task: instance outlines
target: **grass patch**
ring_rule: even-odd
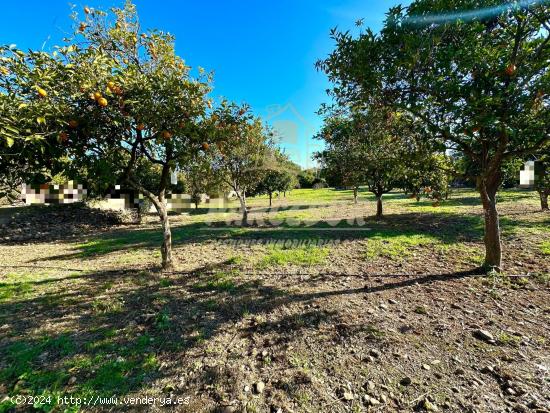
[[[429,234],[409,233],[395,233],[391,231],[381,231],[368,238],[366,252],[367,259],[374,259],[380,257],[384,257],[392,259],[402,259],[408,256],[412,253],[412,249],[422,246],[435,244],[438,240],[435,236]]]
[[[0,371],[0,382],[10,382],[17,381],[14,388],[15,391],[25,388],[35,390],[35,394],[39,394],[46,387],[51,387],[58,388],[68,374],[61,371],[45,370],[36,369],[37,362],[42,355],[49,357],[63,357],[72,354],[75,350],[75,346],[70,336],[62,335],[54,338],[46,337],[39,341],[35,342],[17,342],[12,344],[3,350],[3,358],[8,361],[8,366]]]
[[[546,255],[550,255],[550,241],[543,241],[540,247],[542,254]]]
[[[232,291],[236,289],[236,285],[233,279],[236,274],[234,271],[218,271],[203,281],[199,282],[194,285],[194,288],[200,291]]]
[[[243,263],[244,261],[243,257],[239,255],[237,255],[229,258],[226,262],[227,265],[239,265]]]
[[[521,341],[521,337],[509,334],[505,332],[501,332],[497,337],[498,342],[505,345],[518,346]]]
[[[437,245],[437,249],[441,252],[448,256],[458,258],[464,258],[465,263],[473,265],[481,265],[483,261],[484,257],[482,246],[467,245],[462,243],[456,243],[452,244],[441,244]]]
[[[315,246],[305,246],[294,248],[287,248],[275,246],[270,246],[265,256],[261,258],[258,264],[258,268],[267,268],[271,266],[296,265],[303,266],[309,266],[318,265],[324,263],[329,253],[329,249]]]
[[[159,281],[159,285],[161,288],[165,288],[168,287],[172,285],[172,281],[169,279],[162,279]]]
[[[313,215],[309,212],[307,212],[296,210],[287,210],[285,211],[280,211],[272,215],[270,214],[268,219],[272,224],[285,222],[291,225],[296,225],[305,221],[312,218]]]
[[[32,286],[28,283],[24,282],[25,283],[10,284],[6,284],[0,285],[0,302],[23,298],[29,295],[33,290]]]

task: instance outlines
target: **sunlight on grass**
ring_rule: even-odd
[[[385,257],[393,259],[402,259],[411,254],[413,248],[436,243],[438,241],[435,236],[427,234],[412,234],[414,233],[394,234],[390,235],[383,233],[379,233],[367,239],[366,257],[369,259],[373,259],[379,257]]]
[[[431,202],[425,202],[421,201],[417,203],[416,201],[409,203],[407,208],[409,212],[426,213],[451,214],[461,213],[461,209],[467,208],[471,208],[469,206],[465,206],[459,207],[455,206],[447,205],[446,206],[444,202],[436,207],[431,204]]]
[[[271,266],[296,265],[303,266],[309,266],[318,265],[324,263],[329,253],[329,249],[315,246],[305,246],[294,248],[286,248],[275,246],[269,247],[266,255],[262,257],[258,263],[258,268],[267,268]]]
[[[477,265],[481,265],[484,258],[484,254],[483,247],[480,245],[472,246],[474,245],[468,245],[461,243],[455,243],[453,244],[443,244],[437,245],[437,249],[444,254],[455,258],[464,257],[464,261],[468,264]]]
[[[550,255],[550,241],[544,241],[541,245],[541,252],[545,255]]]
[[[285,221],[288,223],[299,223],[312,218],[313,215],[309,212],[300,211],[296,210],[290,210],[286,211],[281,211],[274,214],[270,214],[268,219],[272,223],[277,222],[281,222]]]

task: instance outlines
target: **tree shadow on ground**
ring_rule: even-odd
[[[174,247],[183,246],[189,243],[195,244],[215,241],[224,242],[268,244],[274,240],[290,239],[295,240],[331,240],[335,242],[343,240],[362,240],[370,237],[387,238],[406,236],[425,235],[449,244],[480,239],[483,232],[482,217],[474,215],[442,214],[388,214],[381,221],[370,217],[358,217],[346,220],[341,219],[325,221],[305,221],[290,225],[287,221],[277,226],[272,226],[265,223],[261,225],[239,226],[229,225],[224,221],[211,222],[207,225],[203,223],[195,223],[177,226],[172,229],[172,239]],[[93,238],[88,237],[87,241],[75,244],[72,252],[47,258],[47,260],[60,260],[93,258],[114,252],[144,248],[156,249],[161,245],[162,235],[159,229],[114,230]],[[34,261],[45,261],[41,258]],[[67,241],[73,245],[73,240]]]
[[[238,268],[227,261],[189,273],[180,273],[167,278],[140,272],[122,271],[93,272],[62,279],[25,283],[28,287],[8,299],[0,299],[0,325],[3,333],[0,342],[0,384],[8,394],[30,394],[73,395],[83,397],[122,395],[149,388],[153,382],[176,375],[182,364],[191,372],[186,378],[187,383],[200,383],[212,371],[201,369],[190,371],[198,355],[204,355],[212,339],[222,340],[228,331],[247,335],[253,330],[259,332],[276,331],[279,340],[290,342],[301,335],[301,330],[318,328],[319,324],[333,322],[338,313],[317,308],[287,314],[292,303],[312,303],[318,298],[351,294],[368,294],[415,284],[433,283],[470,276],[476,272],[466,272],[418,277],[354,289],[333,290],[305,293],[295,293],[240,276]],[[283,307],[287,308],[279,320],[264,320]],[[228,338],[224,346],[229,352],[232,341]],[[0,286],[0,291],[8,287],[5,283]]]

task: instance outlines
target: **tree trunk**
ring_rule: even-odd
[[[269,192],[269,205],[271,208],[272,204],[272,194],[273,193]]]
[[[353,191],[354,199],[354,203],[357,204],[358,188],[356,187],[355,186]]]
[[[383,214],[383,208],[382,199],[382,195],[378,195],[376,196],[377,202],[377,209],[376,218],[382,218]]]
[[[499,218],[496,206],[496,195],[499,185],[496,183],[489,184],[483,180],[480,179],[479,190],[484,210],[485,230],[484,238],[485,248],[485,258],[483,267],[488,270],[494,270],[500,272],[502,269],[502,247],[500,237]]]
[[[283,197],[286,198],[286,191],[283,192]]]
[[[237,192],[241,207],[242,217],[241,225],[243,226],[247,226],[248,222],[248,213],[246,205],[246,196],[244,191],[240,191],[242,192]]]
[[[142,223],[142,216],[141,205],[138,205],[137,209],[136,207],[136,211],[137,223],[140,224]]]
[[[419,202],[420,200],[420,196],[417,194],[415,194],[416,201]]]
[[[539,193],[541,204],[541,209],[542,211],[549,210],[548,199],[549,191],[539,191]]]
[[[174,266],[172,255],[172,240],[170,224],[168,214],[165,206],[162,206],[159,212],[160,217],[163,228],[163,242],[161,247],[162,265],[163,270],[172,270]]]

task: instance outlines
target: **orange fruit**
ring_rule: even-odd
[[[101,107],[106,107],[108,104],[108,100],[103,97],[102,97],[98,99],[97,102]]]
[[[508,65],[505,71],[508,76],[511,76],[515,74],[516,70],[516,66],[513,64],[509,64],[511,65]]]
[[[61,132],[59,135],[59,141],[62,142],[66,142],[68,139],[68,134],[65,132]]]
[[[76,129],[78,126],[78,122],[75,120],[70,120],[69,123],[69,127],[72,129]]]
[[[110,81],[108,82],[107,83],[107,88],[110,88],[108,89],[113,90],[115,87],[116,86],[114,82]]]
[[[84,7],[84,11],[87,15],[88,14],[91,12],[89,8],[90,7]]]
[[[209,149],[210,145],[208,143],[204,142],[203,141],[202,146],[201,144],[203,150],[207,151]]]
[[[144,129],[145,127],[146,126],[142,123],[138,123],[136,127],[136,129],[140,131]]]
[[[84,23],[80,23],[79,27],[79,31],[82,32],[86,29],[87,25]]]
[[[102,97],[101,93],[99,92],[95,92],[93,95],[94,99],[97,100],[101,99]]]
[[[162,133],[163,138],[165,139],[169,139],[173,136],[172,135],[169,131],[165,130]]]
[[[43,89],[39,87],[36,88],[38,89],[36,89],[40,97],[44,98],[48,96],[48,93]]]

